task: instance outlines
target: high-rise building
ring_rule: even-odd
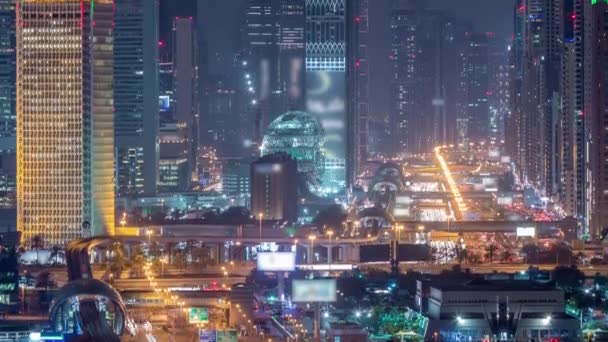
[[[522,0],[517,2],[515,9],[515,38],[513,44],[516,82],[514,82],[519,98],[514,101],[514,116],[518,124],[518,142],[510,143],[518,145],[517,150],[511,149],[516,154],[515,158],[519,167],[519,175],[523,182],[535,187],[545,194],[551,196],[556,195],[559,182],[558,135],[561,69],[563,46],[562,34],[564,25],[563,1],[541,0]]]
[[[196,152],[198,148],[198,105],[197,101],[198,95],[198,76],[196,63],[197,59],[196,38],[196,33],[194,23],[191,17],[187,18],[176,18],[173,22],[173,49],[174,87],[175,107],[174,116],[178,126],[188,145],[188,152],[187,156],[188,164],[188,174],[194,175],[196,168]]]
[[[174,113],[175,108],[174,85],[174,73],[173,62],[171,61],[160,61],[159,66],[159,125],[175,122]]]
[[[184,136],[176,123],[168,123],[160,126],[159,133],[159,174],[157,186],[158,193],[166,193],[186,191],[188,187],[190,178],[188,172],[188,148],[189,146],[187,138]]]
[[[278,35],[277,40],[279,51],[278,61],[279,63],[279,75],[278,79],[279,85],[277,91],[280,94],[279,113],[290,110],[303,110],[305,106],[305,67],[304,63],[305,57],[305,25],[306,21],[304,0],[280,0],[277,16],[278,24]],[[269,122],[275,119],[274,115]]]
[[[16,62],[15,41],[16,37],[15,26],[15,1],[9,0],[2,0],[0,3],[0,207],[15,207],[16,193],[16,172],[15,168],[16,160],[16,110],[15,106],[16,92]]]
[[[14,149],[15,144],[16,124],[16,112],[15,108],[16,86],[16,70],[15,39],[16,35],[15,30],[15,1],[7,0],[2,0],[0,3],[0,150],[10,148]]]
[[[608,129],[608,118],[605,113],[608,109],[608,95],[605,88],[608,83],[608,67],[605,62],[608,57],[608,2],[596,0],[592,1],[584,1],[585,29],[584,37],[585,97],[584,116],[585,129],[589,137],[588,144],[589,157],[587,161],[587,185],[586,190],[590,200],[587,204],[586,212],[589,223],[589,234],[594,237],[598,236],[608,225],[608,162],[606,158],[606,150],[608,146],[608,137],[605,133]]]
[[[487,32],[483,34],[465,33],[465,45],[460,55],[461,63],[459,70],[460,74],[459,101],[457,121],[457,143],[462,144],[468,144],[469,142],[496,141],[502,137],[503,123],[502,119],[508,109],[508,96],[507,45],[501,45],[492,32]]]
[[[390,57],[392,70],[390,83],[390,124],[393,141],[393,153],[398,154],[424,152],[429,151],[434,146],[451,142],[456,121],[456,115],[452,110],[459,104],[446,102],[457,98],[456,90],[457,86],[454,81],[459,76],[453,72],[458,69],[457,57],[464,32],[463,26],[458,24],[443,11],[427,9],[422,1],[409,1],[403,6],[394,8],[391,13],[392,44]]]
[[[305,68],[306,72],[306,111],[319,121],[326,135],[325,148],[325,161],[324,172],[321,182],[326,191],[318,195],[331,196],[344,189],[346,185],[346,165],[348,149],[353,147],[347,145],[347,133],[348,119],[346,111],[346,72],[347,66],[346,35],[347,25],[346,21],[347,7],[346,0],[306,0],[306,28],[305,32],[306,46]]]
[[[112,90],[113,80],[113,4],[111,0],[87,1],[82,0],[58,1],[27,0],[20,1],[16,11],[17,25],[17,163],[18,174],[17,191],[18,229],[25,241],[39,234],[47,245],[62,245],[75,238],[82,237],[84,222],[90,222],[92,234],[114,234],[113,94]]]
[[[118,196],[141,194],[156,194],[156,189],[158,162],[157,147],[159,116],[158,101],[159,97],[158,18],[158,1],[132,0],[115,0],[114,74],[115,142],[116,173],[117,191]]]
[[[256,213],[263,213],[264,218],[270,220],[283,220],[294,222],[297,220],[297,205],[298,201],[297,180],[297,162],[285,153],[277,153],[264,156],[251,164],[251,177],[250,175],[251,212]]]
[[[277,7],[280,1],[274,0],[248,0],[246,8],[245,19],[243,30],[243,57],[250,66],[252,77],[251,91],[255,93],[257,100],[257,106],[262,115],[257,134],[261,135],[263,130],[274,117],[278,116],[280,111],[277,107],[277,97],[275,92],[278,88],[277,80],[278,70],[278,49],[277,40],[278,32]]]
[[[348,53],[347,80],[348,100],[347,104],[348,116],[348,145],[352,147],[348,149],[347,177],[349,184],[353,183],[363,164],[368,160],[368,146],[369,134],[368,129],[369,107],[369,92],[370,72],[368,52],[369,22],[368,10],[369,6],[369,0],[354,0],[349,3],[347,19],[348,25],[347,35],[348,39]]]

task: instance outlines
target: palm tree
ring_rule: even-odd
[[[30,240],[30,248],[35,250],[37,258],[36,259],[36,263],[39,263],[39,250],[44,247],[44,243],[42,235],[38,234],[39,235],[34,235]]]
[[[134,251],[131,256],[129,263],[131,269],[135,269],[137,272],[137,276],[141,278],[141,271],[145,265],[146,263],[146,257],[143,249],[141,245],[137,245]]]
[[[501,259],[502,262],[509,263],[511,262],[513,258],[513,254],[509,250],[505,250],[502,254]]]
[[[487,252],[486,256],[490,259],[490,263],[494,263],[493,262],[494,255],[497,249],[497,247],[495,244],[491,244],[486,247],[486,252]]]
[[[107,269],[112,275],[116,277],[120,277],[120,274],[126,269],[127,265],[127,261],[123,247],[119,242],[116,242],[110,246],[110,259],[106,265]]]
[[[203,245],[199,248],[194,248],[192,252],[192,259],[193,263],[195,263],[201,266],[207,266],[211,260],[210,251],[210,249],[206,246]]]
[[[176,252],[174,256],[174,265],[177,269],[184,270],[187,264],[187,262],[186,253],[183,251],[178,251],[180,252]]]
[[[55,265],[58,264],[58,260],[57,259],[61,252],[61,248],[57,245],[53,245],[52,248],[50,255],[50,259],[54,259],[54,263]]]

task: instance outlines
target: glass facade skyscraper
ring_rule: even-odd
[[[114,75],[116,162],[117,195],[152,194],[156,192],[157,171],[158,167],[157,142],[159,108],[158,103],[159,94],[158,69],[158,1],[132,0],[115,0]]]

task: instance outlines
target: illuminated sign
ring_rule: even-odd
[[[293,271],[295,268],[295,264],[296,260],[295,253],[291,252],[259,252],[257,259],[257,269],[260,271],[267,271],[271,272],[282,271]]]
[[[292,287],[293,292],[292,297],[293,302],[336,302],[336,293],[337,287],[335,279],[315,279],[313,280],[293,280]]]
[[[344,71],[316,70],[306,70],[306,111],[319,121],[325,133],[324,142],[325,171],[322,177],[322,187],[329,193],[334,193],[345,187],[346,171],[345,166],[347,141],[346,112],[346,75]]]
[[[232,329],[228,330],[217,330],[216,333],[216,341],[219,342],[237,342],[238,340],[237,334],[236,330]]]
[[[216,332],[215,330],[205,329],[200,329],[199,332],[199,341],[202,342],[216,342]]]
[[[170,108],[170,97],[165,95],[161,95],[160,97],[159,95],[159,107],[161,112],[167,112]]]
[[[208,323],[209,321],[209,317],[207,308],[196,308],[192,307],[194,308],[189,308],[188,312],[189,322],[191,324],[195,324]]]
[[[314,264],[312,265],[297,265],[297,268],[301,270],[325,271],[350,271],[357,267],[351,264]]]
[[[517,237],[534,237],[535,235],[535,227],[517,227],[516,230]]]

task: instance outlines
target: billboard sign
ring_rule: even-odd
[[[323,196],[338,192],[345,187],[346,173],[347,144],[346,87],[346,75],[344,71],[317,70],[306,70],[306,111],[318,120],[325,132],[324,143],[325,170],[322,178]]]
[[[324,279],[302,280],[294,280],[292,282],[292,302],[335,302],[337,298],[336,294],[337,288],[336,279]]]
[[[200,329],[199,332],[199,341],[202,342],[216,342],[216,332],[215,330],[205,329]]]
[[[195,324],[208,323],[209,321],[209,317],[207,308],[197,308],[193,307],[188,309],[189,317],[189,323],[191,324]]]
[[[535,227],[517,227],[516,230],[517,237],[534,237],[535,235]]]
[[[216,333],[216,342],[238,342],[237,331],[233,329],[229,329],[227,330],[217,330]]]
[[[274,272],[283,271],[292,271],[295,269],[296,259],[295,253],[291,252],[259,252],[257,259],[257,269],[260,271]]]

